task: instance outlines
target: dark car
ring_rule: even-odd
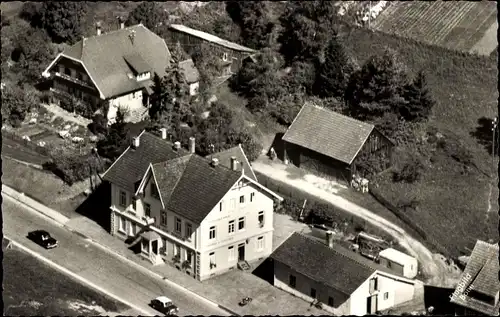
[[[166,315],[173,316],[177,315],[179,311],[178,307],[174,305],[170,299],[164,296],[160,296],[150,302],[150,306],[160,312]]]
[[[50,236],[50,235],[47,231],[41,230],[36,230],[28,233],[28,238],[32,240],[34,242],[42,246],[47,249],[51,249],[56,247],[59,245],[58,244],[57,240]]]

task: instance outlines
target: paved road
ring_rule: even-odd
[[[25,208],[4,197],[2,208],[4,219],[4,234],[12,239],[83,278],[98,286],[108,292],[126,301],[130,305],[137,307],[151,315],[159,314],[147,305],[151,299],[159,295],[164,295],[172,299],[180,310],[179,315],[210,315],[229,316],[226,312],[214,306],[202,301],[183,291],[169,287],[161,279],[153,277],[128,264],[88,242],[82,237],[73,233],[36,213]],[[59,242],[60,246],[52,250],[46,250],[33,243],[25,237],[28,232],[36,229],[43,229],[49,231]]]

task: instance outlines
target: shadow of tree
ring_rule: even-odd
[[[110,209],[111,201],[111,191],[110,184],[106,182],[102,182],[96,189],[92,194],[88,196],[86,200],[76,208],[76,212],[81,215],[86,217],[92,220],[98,224],[104,229],[108,232],[110,232],[111,226],[111,213]]]
[[[486,151],[491,154],[493,145],[493,133],[492,129],[493,127],[492,118],[482,117],[477,120],[478,125],[474,131],[470,132],[470,136],[475,137],[479,144],[483,145]],[[495,150],[497,156],[498,154],[498,141]],[[498,140],[498,127],[497,129],[495,138]]]

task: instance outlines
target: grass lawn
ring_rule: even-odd
[[[49,172],[30,167],[18,162],[6,158],[2,158],[2,167],[3,173],[2,178],[2,182],[8,186],[21,192],[45,205],[58,211],[70,218],[76,215],[74,210],[83,202],[84,198],[81,194],[85,189],[89,187],[89,182],[85,181],[75,184],[70,187],[61,180]],[[70,199],[57,199],[60,197],[75,197]]]
[[[419,43],[412,40],[350,26],[342,28],[342,36],[347,47],[361,64],[371,55],[380,54],[388,47],[398,52],[412,74],[422,70],[426,73],[428,82],[436,103],[428,125],[436,128],[439,132],[452,134],[463,143],[470,152],[476,165],[487,174],[492,175],[497,173],[490,155],[471,134],[477,128],[479,118],[493,118],[496,114],[498,94],[497,88],[498,78],[496,56],[482,57],[465,54]],[[486,212],[488,208],[489,179],[475,169],[462,176],[462,166],[450,157],[444,157],[433,163],[427,162],[428,167],[422,180],[413,184],[393,183],[389,176],[380,181],[380,191],[396,204],[410,197],[418,200],[421,204],[418,211],[407,212],[409,216],[426,230],[431,238],[437,241],[446,248],[451,256],[458,256],[466,247],[473,248],[476,239],[498,238],[496,216],[486,221]]]
[[[50,267],[44,263],[14,247],[4,251],[3,267],[4,271],[3,291],[4,311],[6,316],[44,316],[107,315],[113,312],[117,313],[127,310],[127,306],[89,288]]]

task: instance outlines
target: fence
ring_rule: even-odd
[[[410,219],[402,210],[394,205],[385,198],[377,189],[373,187],[370,182],[369,189],[369,193],[380,203],[389,210],[397,217],[412,229],[418,234],[432,247],[437,251],[445,255],[449,254],[447,249],[439,243],[432,238],[427,236],[426,232],[424,230],[420,225],[416,224],[414,220]]]
[[[17,135],[17,134],[10,131],[4,130],[2,130],[2,137],[5,137],[10,139],[11,140],[22,144],[27,148],[43,156],[50,157],[50,153],[51,151],[50,146],[46,147],[42,147],[31,141],[26,140],[21,136]]]

